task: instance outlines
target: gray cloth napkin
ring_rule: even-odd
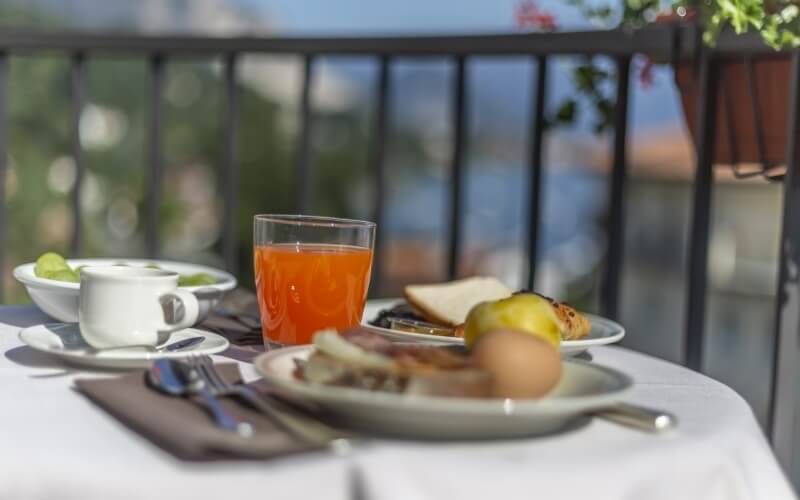
[[[259,313],[256,295],[249,290],[238,288],[228,293],[221,302],[197,327],[217,333],[225,337],[234,345],[258,348],[263,346],[263,341],[260,323],[258,319]]]
[[[147,385],[145,371],[138,371],[114,378],[92,379],[79,379],[75,382],[77,389],[88,397],[96,404],[126,425],[163,449],[184,460],[203,461],[231,459],[263,459],[318,449],[322,447],[300,441],[275,424],[270,418],[230,398],[221,398],[222,402],[231,412],[253,424],[255,431],[254,437],[246,438],[216,428],[207,410],[191,399],[165,395]],[[226,379],[236,384],[242,381],[237,365],[232,364],[217,365],[219,373]]]

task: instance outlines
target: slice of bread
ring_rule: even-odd
[[[416,308],[431,322],[454,327],[465,322],[468,312],[478,303],[503,299],[511,296],[513,291],[498,280],[492,277],[472,277],[440,284],[420,285],[409,285],[404,288],[405,299]]]

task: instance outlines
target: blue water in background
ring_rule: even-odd
[[[464,199],[464,243],[469,246],[487,247],[516,245],[525,240],[529,226],[528,197],[529,174],[520,167],[494,167],[469,170],[466,176]],[[544,255],[552,248],[580,235],[594,234],[599,229],[599,219],[606,206],[605,179],[577,169],[563,169],[543,176],[542,197],[541,203],[544,216],[541,221],[540,248]],[[391,190],[386,211],[386,223],[389,233],[396,237],[435,238],[441,237],[448,207],[449,184],[441,177],[427,174],[407,178]]]

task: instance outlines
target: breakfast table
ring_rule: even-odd
[[[0,412],[0,499],[90,499],[189,498],[194,500],[261,497],[275,499],[304,498],[397,500],[447,498],[463,500],[492,498],[671,499],[778,500],[796,498],[747,403],[731,389],[713,379],[674,364],[620,347],[595,347],[589,353],[593,363],[615,367],[631,375],[636,381],[628,402],[667,409],[679,418],[678,428],[665,434],[649,434],[597,419],[584,419],[560,433],[514,440],[440,442],[376,438],[355,446],[347,452],[317,451],[268,460],[183,461],[166,452],[99,408],[75,389],[76,379],[119,376],[117,372],[83,369],[64,364],[23,344],[17,336],[21,328],[49,321],[35,306],[4,306],[0,308],[0,393],[5,397]],[[250,362],[256,352],[235,345],[214,357],[216,361],[238,363],[246,381],[259,378]]]

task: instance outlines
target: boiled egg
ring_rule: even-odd
[[[511,329],[499,329],[483,334],[470,351],[474,366],[492,374],[492,397],[513,399],[539,398],[551,391],[559,381],[562,373],[562,361],[559,353],[548,341],[528,333]]]

